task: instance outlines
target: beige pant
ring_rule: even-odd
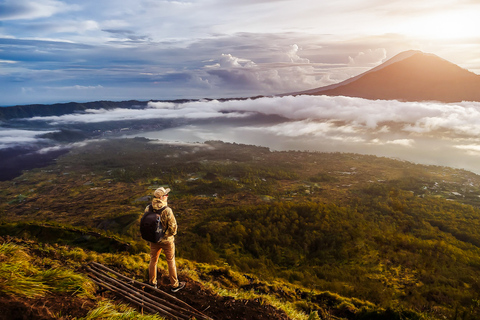
[[[168,267],[169,277],[171,283],[173,287],[177,287],[179,284],[177,274],[175,259],[175,246],[174,242],[169,242],[165,243],[150,243],[150,253],[149,276],[149,284],[157,284],[157,265],[160,254],[163,248],[165,254]]]

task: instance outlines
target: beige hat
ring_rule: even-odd
[[[166,188],[166,189],[163,187],[159,187],[161,188],[156,189],[154,193],[154,197],[160,198],[161,197],[168,194],[171,190],[170,188]]]

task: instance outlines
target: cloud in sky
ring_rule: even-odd
[[[29,20],[41,18],[47,18],[59,13],[77,9],[77,5],[68,5],[61,1],[51,0],[5,0],[0,3],[0,20]]]
[[[201,142],[207,140],[217,140],[266,146],[276,150],[297,150],[354,152],[401,158],[416,162],[465,168],[480,173],[480,166],[477,162],[480,148],[480,102],[467,102],[447,104],[430,102],[406,102],[378,100],[374,101],[359,98],[318,96],[286,96],[255,99],[219,101],[202,100],[183,103],[161,102],[150,102],[146,109],[88,110],[84,113],[78,113],[52,117],[37,117],[24,120],[35,126],[50,126],[52,131],[59,127],[115,121],[123,121],[129,126],[146,121],[150,123],[169,121],[168,127],[163,130],[161,126],[154,130],[131,133],[123,132],[128,136],[141,136],[158,139],[188,142]]]
[[[480,21],[480,2],[468,0],[396,0],[387,2],[378,0],[331,0],[321,1],[247,0],[243,1],[223,0],[143,0],[139,1],[123,0],[0,0],[0,106],[40,103],[106,100],[153,100],[265,96],[301,91],[337,83],[367,71],[403,51],[415,49],[435,54],[480,75]],[[137,133],[154,138],[192,142],[213,139],[252,144],[261,144],[277,150],[308,150],[357,152],[397,157],[417,162],[463,167],[480,173],[478,158],[480,154],[480,104],[466,102],[453,104],[377,101],[340,97],[316,97],[300,96],[264,98],[255,100],[199,101],[182,104],[151,103],[148,109],[89,110],[85,113],[31,119],[31,130],[9,129],[0,124],[0,149],[37,145],[37,151],[46,152],[66,147],[41,137],[47,124],[52,132],[63,126],[93,126],[98,123],[112,121],[135,123],[165,119],[169,121],[169,129]]]
[[[18,129],[10,129],[0,128],[0,149],[4,149],[8,148],[30,146],[47,142],[47,139],[40,138],[39,136],[43,134],[50,133],[56,130],[50,131],[24,130]]]
[[[318,123],[320,127],[330,127],[341,128],[350,127],[349,132],[353,134],[374,131],[380,133],[390,133],[394,131],[400,131],[406,134],[429,134],[441,131],[450,133],[449,137],[465,135],[474,137],[480,134],[480,102],[465,102],[450,104],[431,102],[402,102],[395,100],[371,100],[341,96],[337,97],[323,96],[284,96],[277,97],[241,100],[229,100],[221,102],[217,100],[204,100],[181,103],[167,102],[148,102],[148,109],[116,109],[112,110],[98,109],[87,110],[83,113],[68,114],[60,116],[34,117],[26,119],[33,122],[38,121],[45,122],[51,125],[65,125],[79,123],[95,123],[111,121],[143,120],[152,119],[193,119],[242,118],[256,114],[279,116],[290,121],[304,121]],[[316,128],[312,132],[323,131]],[[303,129],[298,134],[302,135]]]
[[[364,66],[370,64],[374,66],[378,65],[385,61],[387,57],[387,53],[385,49],[383,48],[379,48],[374,50],[370,49],[369,49],[364,52],[363,51],[358,53],[355,57],[349,57],[349,65],[353,66],[357,65]]]
[[[216,0],[182,1],[78,0],[63,1],[53,0],[0,0],[0,59],[2,67],[0,74],[0,105],[78,101],[107,100],[240,97],[277,94],[305,90],[338,82],[370,69],[402,51],[416,49],[436,54],[472,71],[480,72],[477,16],[480,11],[480,4],[473,1],[379,1],[356,0],[334,1],[224,1]],[[88,95],[75,88],[95,88]],[[441,30],[436,38],[431,35],[436,30]]]

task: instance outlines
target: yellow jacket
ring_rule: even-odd
[[[162,224],[164,230],[164,235],[160,243],[173,242],[175,236],[177,232],[177,223],[174,215],[172,209],[168,207],[167,202],[162,200],[158,198],[153,198],[152,203],[145,208],[145,212],[152,210],[149,208],[152,208],[154,212],[166,207],[160,214],[160,220]]]

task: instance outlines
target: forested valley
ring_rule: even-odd
[[[211,268],[208,273],[199,275],[199,282],[215,282],[218,287],[274,296],[311,319],[480,319],[480,176],[466,170],[416,164],[405,161],[360,154],[289,151],[272,151],[268,148],[215,141],[193,144],[163,144],[142,138],[94,141],[59,157],[54,165],[28,171],[13,180],[1,182],[0,202],[0,237],[24,239],[56,246],[60,245],[90,252],[123,254],[133,256],[148,252],[147,244],[139,237],[138,222],[155,189],[164,185],[172,189],[168,204],[174,211],[179,227],[176,243],[180,267]]]

